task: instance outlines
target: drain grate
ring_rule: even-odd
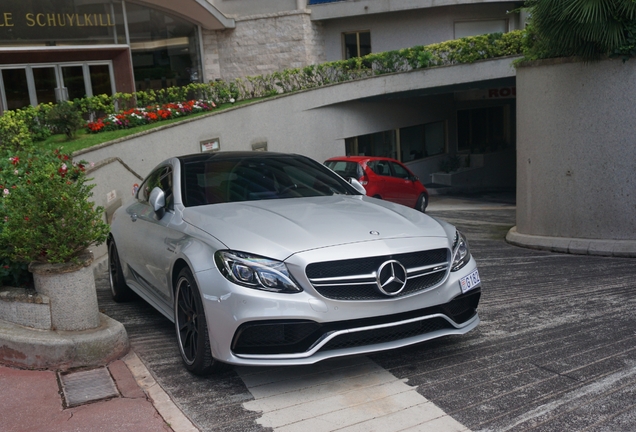
[[[89,402],[119,396],[119,393],[111,376],[106,367],[95,369],[68,373],[59,375],[63,393],[67,407],[74,407]]]

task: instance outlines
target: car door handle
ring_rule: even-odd
[[[136,213],[132,213],[130,216],[133,223],[134,222],[136,221],[138,217]]]

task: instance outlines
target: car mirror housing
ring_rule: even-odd
[[[348,179],[350,184],[359,192],[364,195],[366,195],[366,190],[362,184],[356,179],[352,177]]]
[[[149,198],[149,203],[159,218],[160,219],[162,218],[165,211],[165,194],[163,190],[158,187],[152,188]]]

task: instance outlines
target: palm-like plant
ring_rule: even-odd
[[[537,58],[572,56],[579,56],[587,60],[594,60],[606,55],[618,54],[630,56],[636,54],[634,48],[636,32],[636,2],[632,0],[528,0],[525,5],[530,13],[528,57]]]

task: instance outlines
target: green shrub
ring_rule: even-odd
[[[26,122],[21,117],[17,111],[5,111],[4,113],[0,118],[0,148],[14,151],[25,145],[29,145],[32,141],[32,137]]]
[[[5,151],[0,161],[0,185],[2,192],[0,199],[0,220],[2,224],[0,231],[0,258],[16,263],[26,263],[34,261],[57,263],[72,261],[93,243],[102,243],[106,238],[109,228],[103,220],[103,208],[94,206],[90,201],[93,185],[88,184],[83,163],[73,164],[69,155],[30,147],[15,152]]]
[[[48,113],[47,118],[47,122],[55,133],[64,133],[69,140],[74,137],[77,130],[81,129],[84,126],[85,122],[81,115],[80,111],[75,107],[73,103],[67,101],[63,101],[55,105]]]

